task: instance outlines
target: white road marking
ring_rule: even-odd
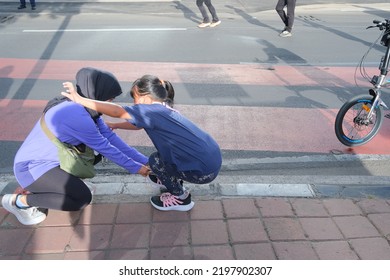
[[[41,30],[23,30],[24,33],[44,33],[65,32],[136,32],[143,31],[141,32],[148,31],[153,31],[151,32],[158,31],[185,31],[188,29],[186,28],[109,28],[107,29],[61,29]]]

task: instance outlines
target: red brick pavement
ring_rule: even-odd
[[[0,207],[0,259],[6,260],[25,259],[55,260],[59,259],[128,260],[256,260],[337,260],[341,259],[352,260],[362,259],[367,260],[390,260],[390,200],[378,199],[335,199],[264,197],[248,197],[196,201],[195,207],[189,212],[161,212],[153,209],[148,202],[140,202],[109,204],[92,204],[82,211],[72,212],[50,211],[47,219],[38,226],[21,226],[15,218]]]

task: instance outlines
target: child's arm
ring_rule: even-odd
[[[106,123],[112,130],[117,129],[135,130],[140,130],[141,128],[135,126],[129,122],[127,121],[123,122],[117,123],[110,122],[106,122]]]
[[[61,92],[61,94],[69,99],[86,107],[106,115],[117,118],[130,119],[132,118],[123,107],[115,103],[94,100],[83,97],[78,94],[71,82],[66,82],[62,84],[66,90],[66,92]]]

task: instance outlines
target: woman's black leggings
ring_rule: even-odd
[[[66,211],[77,211],[82,209],[90,203],[92,199],[92,195],[90,190],[86,184],[80,179],[64,171],[59,166],[50,170],[39,178],[32,184],[24,189],[32,193],[27,195],[27,203],[31,206]]]

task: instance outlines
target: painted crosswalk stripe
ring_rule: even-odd
[[[186,28],[107,28],[103,29],[60,29],[38,30],[23,30],[24,33],[45,33],[64,32],[142,32],[153,31],[151,32],[160,31],[185,31],[188,29]]]

